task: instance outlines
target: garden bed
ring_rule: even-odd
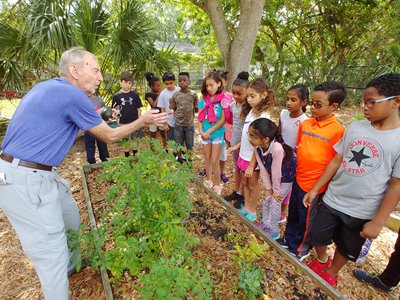
[[[276,243],[272,242],[255,227],[222,200],[218,200],[213,193],[193,182],[188,186],[193,200],[193,205],[188,220],[182,223],[188,230],[191,236],[196,236],[201,243],[192,250],[192,258],[203,263],[211,276],[212,286],[212,299],[246,299],[243,289],[239,288],[238,274],[242,270],[239,266],[240,260],[246,261],[246,256],[251,256],[252,249],[267,247],[253,262],[263,273],[259,282],[265,296],[271,299],[327,299],[326,294],[304,273],[304,265],[289,256],[287,252],[279,247],[276,252],[272,247],[264,246],[264,238],[273,246],[278,247]],[[95,219],[98,223],[104,211],[110,203],[104,200],[110,186],[104,182],[99,182],[98,178],[102,176],[100,165],[93,168],[88,167],[84,168]],[[111,273],[112,293],[117,299],[138,299],[136,287],[141,284],[136,277],[130,276],[126,270],[119,281],[115,281]],[[340,293],[323,286],[333,298],[339,299],[343,297]],[[297,267],[287,262],[287,259],[293,260]],[[320,284],[319,278],[314,276],[313,280]],[[142,274],[149,271],[143,269]],[[303,273],[299,272],[303,268]],[[192,299],[188,295],[187,299]]]

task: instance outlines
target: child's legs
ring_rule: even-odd
[[[241,184],[241,178],[242,178],[241,174],[240,169],[237,165],[237,161],[239,154],[239,150],[236,150],[232,152],[232,156],[234,164],[235,172],[235,191],[242,194],[243,192],[243,188]]]
[[[180,145],[183,145],[184,135],[184,127],[177,125],[175,125],[173,129],[174,130],[173,139],[175,142],[176,143]],[[182,153],[180,150],[178,153],[178,158],[180,158],[182,157]]]
[[[281,214],[281,201],[278,201],[273,198],[272,200],[270,212],[270,228],[273,233],[279,232],[279,222]],[[281,188],[280,195],[283,199],[289,193],[292,187],[292,183],[281,183]]]
[[[323,207],[336,217],[339,223],[335,232],[333,236],[333,240],[336,245],[336,251],[331,266],[328,270],[332,276],[336,276],[340,270],[346,263],[349,260],[356,261],[361,251],[362,247],[366,240],[360,236],[360,232],[362,231],[364,224],[370,220],[361,219],[352,217],[346,214],[336,210],[330,207],[323,202],[320,207]]]
[[[219,164],[221,174],[224,173],[225,165],[225,163],[227,159],[227,152],[228,144],[226,140],[225,143],[222,145],[221,150]]]
[[[247,207],[245,203],[249,203],[250,199],[249,181],[249,178],[246,177],[244,172],[241,172],[241,183],[243,188],[244,204],[245,209],[248,209],[248,204],[247,204]]]
[[[212,181],[212,160],[211,156],[212,150],[212,143],[203,145],[203,151],[206,174],[206,177],[208,181]]]
[[[290,190],[285,197],[282,202],[281,209],[281,215],[286,216],[287,218],[288,214],[288,210],[291,194],[291,188]]]
[[[174,140],[174,127],[170,126],[170,128],[166,133],[166,137],[168,141],[170,140]]]
[[[262,202],[262,222],[269,230],[270,228],[271,213],[272,205],[272,199],[273,199],[272,195],[265,196]]]
[[[399,232],[395,246],[395,249],[391,256],[388,264],[386,268],[379,277],[382,282],[386,285],[390,287],[393,287],[398,285],[400,281],[400,267],[399,269],[400,263],[400,230],[399,228]]]
[[[163,148],[166,148],[167,146],[167,139],[165,130],[161,129],[159,129],[160,135],[162,142]]]
[[[259,177],[259,171],[254,170],[252,175],[249,179],[249,193],[250,195],[249,200],[250,198],[248,209],[249,212],[255,214],[257,210],[257,205],[260,197],[260,193],[258,181]]]
[[[221,150],[223,145],[221,144],[212,144],[211,156],[213,171],[213,185],[220,185],[220,170],[219,161]]]
[[[285,238],[291,250],[296,251],[303,239],[306,227],[307,215],[308,209],[303,205],[302,200],[306,193],[300,188],[296,181],[293,183],[291,196],[289,206],[289,212],[287,224],[285,231]]]
[[[193,149],[194,143],[194,135],[195,129],[194,131],[194,126],[187,126],[189,127],[184,127],[184,139],[188,153],[188,158],[190,161],[191,151]]]
[[[87,161],[89,164],[93,164],[96,162],[95,159],[95,137],[88,132],[85,132],[84,134],[84,138],[86,153]]]
[[[107,145],[106,143],[98,139],[96,139],[97,146],[99,151],[99,156],[102,162],[107,161],[108,157],[109,159],[109,154],[108,150]]]

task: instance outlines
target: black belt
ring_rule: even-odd
[[[21,166],[30,168],[35,169],[43,170],[47,171],[51,171],[53,167],[51,166],[44,165],[26,161],[22,160],[20,160],[18,165]],[[11,156],[4,153],[1,153],[0,156],[1,159],[10,163],[12,163],[14,159],[15,158]]]

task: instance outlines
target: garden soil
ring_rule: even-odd
[[[219,299],[241,299],[235,297],[233,291],[229,289],[231,278],[237,274],[237,269],[231,264],[228,251],[232,251],[232,246],[223,238],[226,228],[240,230],[243,225],[220,205],[214,204],[212,199],[204,193],[196,192],[199,205],[194,206],[193,215],[198,214],[204,206],[213,207],[206,216],[199,219],[194,227],[202,242],[200,250],[195,253],[208,253],[211,259],[207,267],[212,275],[216,290]],[[23,252],[15,233],[2,212],[0,212],[0,283],[0,300],[23,299],[43,299],[38,279],[33,267]],[[365,285],[354,278],[351,272],[353,268],[360,268],[369,272],[379,273],[385,268],[397,237],[396,233],[384,228],[379,236],[373,243],[365,264],[349,263],[341,272],[337,288],[342,293],[349,299],[399,299],[400,293],[399,287],[389,294],[381,292],[370,286]],[[325,298],[307,277],[296,272],[292,266],[273,250],[269,249],[263,258],[256,263],[266,270],[266,275],[262,283],[270,299],[321,299]],[[83,141],[80,137],[74,145],[59,169],[59,174],[70,182],[73,195],[78,204],[81,214],[82,223],[88,223],[88,216],[80,173],[81,167],[86,161]],[[105,299],[99,271],[88,267],[70,277],[70,299],[86,299],[95,300]],[[136,293],[132,288],[131,284],[125,285],[120,284],[114,292],[117,295],[116,299],[137,299]],[[345,110],[338,113],[339,119],[345,124],[350,123],[353,115],[362,115],[357,111],[349,111]],[[196,172],[203,168],[200,146],[196,145],[194,156],[194,168]],[[117,145],[110,146],[111,156],[123,155],[123,149]],[[233,181],[232,161],[228,159],[226,175]],[[233,184],[229,183],[223,186],[223,194],[229,194],[233,189]],[[224,267],[227,271],[223,273],[218,270]],[[309,256],[306,263],[314,258]],[[127,282],[132,281],[128,278],[123,279]]]

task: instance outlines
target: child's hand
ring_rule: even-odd
[[[163,125],[163,130],[168,131],[170,130],[170,127],[166,124]]]
[[[310,206],[317,195],[318,193],[315,191],[311,189],[309,192],[304,195],[303,200],[303,204],[305,207],[309,207]]]
[[[204,140],[208,140],[210,138],[209,134],[208,134],[205,132],[201,132],[200,134],[202,139]]]
[[[227,153],[232,153],[232,152],[237,150],[239,148],[236,146],[232,146],[234,147],[229,147],[227,151],[229,152]]]
[[[248,166],[245,172],[245,177],[249,178],[252,177],[253,172],[254,168],[255,167],[249,166]]]
[[[377,224],[372,220],[364,224],[363,229],[360,233],[360,236],[365,239],[373,239],[377,238],[379,234],[382,229],[383,225]]]
[[[279,193],[275,193],[275,191],[272,195],[272,196],[275,200],[280,202],[281,200],[282,202],[282,197]]]
[[[272,196],[273,194],[273,193],[272,189],[267,189],[265,193],[266,196]]]

